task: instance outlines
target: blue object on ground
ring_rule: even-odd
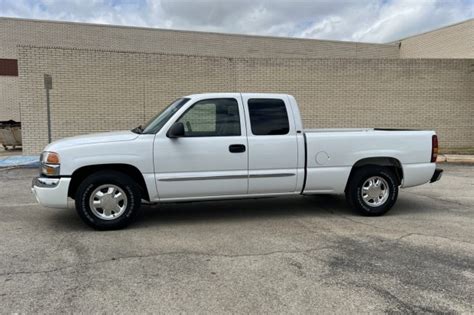
[[[10,156],[0,157],[0,168],[9,167],[13,167],[34,168],[39,167],[40,165],[38,156],[26,156],[18,155],[16,156]]]

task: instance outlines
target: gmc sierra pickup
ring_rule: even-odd
[[[97,229],[113,229],[125,227],[136,215],[143,201],[153,203],[263,197],[302,194],[345,194],[350,205],[364,215],[374,216],[386,213],[394,204],[397,198],[399,187],[409,187],[439,180],[443,170],[436,169],[437,137],[433,131],[388,130],[376,129],[304,129],[295,97],[283,94],[217,93],[192,95],[177,99],[144,126],[127,131],[86,135],[63,139],[49,144],[41,155],[41,175],[33,180],[32,190],[39,203],[48,207],[66,208],[73,205],[84,222]]]

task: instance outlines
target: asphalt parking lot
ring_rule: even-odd
[[[372,312],[474,312],[474,166],[443,165],[446,171],[442,180],[435,184],[403,190],[396,207],[384,217],[370,218],[358,216],[348,209],[342,196],[329,196],[193,203],[145,207],[134,225],[122,231],[97,232],[84,225],[74,211],[43,208],[37,204],[30,192],[30,183],[37,170],[0,170],[0,309],[2,313],[117,312],[259,313]]]

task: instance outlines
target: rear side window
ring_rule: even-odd
[[[249,113],[252,133],[255,135],[284,135],[289,133],[289,122],[285,103],[280,99],[249,99],[248,102]]]

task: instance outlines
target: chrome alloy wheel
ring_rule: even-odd
[[[362,186],[361,193],[361,197],[365,204],[371,207],[377,207],[383,205],[387,200],[389,196],[389,187],[387,181],[383,178],[378,176],[374,176],[367,179]]]
[[[121,216],[126,210],[128,201],[127,196],[123,190],[119,187],[115,185],[111,184],[106,184],[98,187],[94,190],[90,196],[89,201],[90,208],[93,214],[97,217],[104,220],[112,220],[117,218]]]

